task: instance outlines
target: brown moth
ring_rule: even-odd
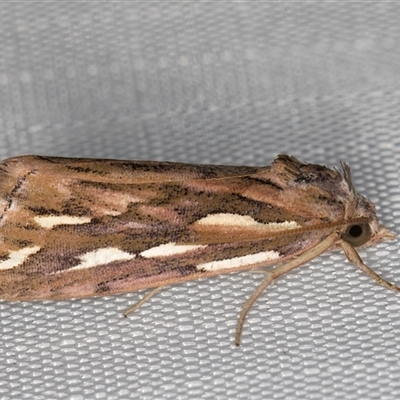
[[[245,304],[238,322],[236,341],[238,346],[245,317],[251,306],[267,285],[280,276],[331,249],[342,248],[348,259],[381,285],[396,291],[400,289],[379,276],[363,263],[354,247],[375,244],[395,236],[379,224],[373,203],[354,191],[349,167],[342,163],[343,172],[318,165],[303,163],[293,157],[281,154],[269,167],[202,165],[162,162],[85,159],[33,156],[24,156],[7,159],[0,164],[0,299],[21,300],[61,299],[107,295],[147,288],[155,289],[124,315],[135,310],[163,286],[199,278],[275,265],[267,270],[265,279]]]

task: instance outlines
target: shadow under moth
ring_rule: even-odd
[[[147,288],[154,289],[124,315],[136,309],[164,286],[205,277],[266,267],[264,280],[245,304],[239,317],[235,342],[239,346],[244,320],[252,305],[267,286],[277,278],[329,250],[341,248],[349,260],[381,285],[398,292],[400,288],[383,279],[363,263],[354,247],[375,244],[395,236],[387,229],[379,225],[374,206],[369,200],[355,192],[348,166],[342,162],[342,171],[318,165],[303,163],[291,156],[279,155],[271,165],[264,167],[201,165],[164,162],[109,160],[31,156],[11,157],[0,164],[0,298],[6,300],[52,300],[116,294]]]

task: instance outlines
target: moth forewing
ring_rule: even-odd
[[[250,167],[113,160],[79,159],[33,156],[16,157],[0,163],[0,298],[10,300],[60,299],[115,294],[146,288],[158,288],[170,284],[226,273],[242,271],[277,264],[261,286],[328,250],[341,246],[348,258],[379,283],[391,288],[399,289],[370,272],[354,250],[354,246],[374,244],[393,236],[378,223],[373,204],[354,191],[349,168],[344,163],[342,172],[319,165],[302,163],[292,156],[281,155],[268,167]],[[258,289],[246,304],[239,320],[237,342],[246,313],[262,290]]]

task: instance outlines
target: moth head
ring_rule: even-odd
[[[370,240],[372,235],[372,231],[369,223],[360,222],[360,223],[349,224],[346,229],[342,236],[342,239],[349,243],[354,247],[364,246]]]
[[[375,245],[385,240],[391,240],[395,239],[395,235],[388,229],[380,225],[377,217],[373,203],[365,197],[355,193],[355,197],[347,211],[351,210],[350,217],[346,219],[350,220],[349,224],[343,229],[342,238],[344,240],[354,247]]]
[[[386,228],[380,225],[376,213],[375,205],[367,198],[357,193],[352,182],[350,167],[346,163],[342,163],[342,182],[341,186],[347,191],[347,198],[345,202],[345,220],[351,222],[346,226],[341,238],[354,247],[367,246],[376,244],[386,240],[393,240],[396,236]]]

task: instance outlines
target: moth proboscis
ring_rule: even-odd
[[[326,251],[341,248],[349,260],[381,285],[398,292],[400,288],[383,279],[363,263],[354,247],[376,244],[395,237],[387,228],[380,226],[372,202],[355,192],[348,166],[342,162],[342,171],[314,164],[303,163],[291,156],[279,155],[270,166],[259,167],[185,164],[164,162],[82,159],[36,156],[24,156],[7,159],[0,164],[0,298],[7,300],[32,300],[77,298],[128,292],[146,288],[154,289],[125,315],[136,309],[161,288],[170,284],[211,276],[267,267],[265,279],[245,304],[239,317],[235,344],[239,345],[244,321],[249,309],[266,287],[274,280]]]

